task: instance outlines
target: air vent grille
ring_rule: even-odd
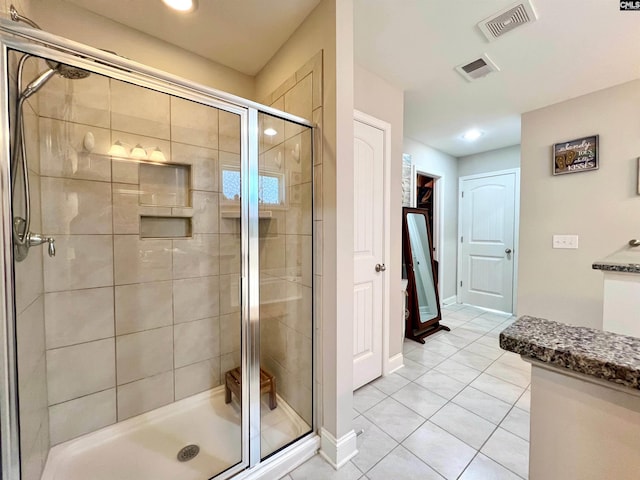
[[[535,21],[537,17],[534,9],[530,2],[521,2],[498,13],[484,20],[477,25],[490,42],[520,26]]]
[[[481,57],[466,64],[460,65],[455,68],[466,80],[471,81],[484,77],[493,72],[499,71],[499,69],[493,61],[484,53]]]
[[[487,64],[483,59],[479,59],[461,67],[467,74],[472,74],[473,72],[486,66]]]

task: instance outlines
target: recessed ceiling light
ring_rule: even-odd
[[[264,134],[268,136],[273,136],[277,135],[278,132],[274,129],[272,128],[268,128],[264,130]]]
[[[164,3],[169,7],[177,11],[182,12],[190,12],[194,11],[197,7],[197,0],[163,0]]]
[[[477,129],[470,129],[461,136],[463,140],[471,142],[476,140],[480,138],[480,137],[485,133]]]

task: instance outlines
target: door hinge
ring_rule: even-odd
[[[464,191],[462,191],[461,194],[461,198],[464,198]]]
[[[463,243],[463,236],[461,236],[460,239],[460,243]]]
[[[462,287],[463,283],[464,282],[460,281],[460,287]]]

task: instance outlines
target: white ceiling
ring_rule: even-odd
[[[198,9],[194,13],[182,14],[168,9],[161,0],[66,0],[83,8],[188,50],[249,75],[257,74],[320,1],[314,0],[200,0]]]
[[[490,43],[481,35],[476,23],[514,4],[516,0],[355,0],[355,58],[357,63],[405,91],[404,135],[457,157],[520,143],[520,114],[640,77],[640,12],[620,12],[618,0],[531,0],[538,15],[538,21],[520,27]],[[454,67],[477,58],[485,52],[502,70],[470,84],[454,71]],[[458,137],[471,126],[482,130],[486,133],[478,142],[468,143]]]
[[[517,0],[354,0],[355,62],[405,91],[405,135],[457,157],[520,143],[520,114],[535,109],[640,77],[640,12],[620,12],[618,0],[532,0],[538,15],[538,21],[518,28],[489,44],[475,25],[480,21],[514,4]],[[160,0],[66,0],[72,3],[250,75],[257,73],[320,1],[312,0],[200,0],[198,10],[192,14],[178,14],[167,9]],[[477,59],[483,52],[488,54],[502,70],[470,84],[454,71],[453,67]],[[472,126],[483,130],[486,134],[474,143],[463,142],[459,136]]]

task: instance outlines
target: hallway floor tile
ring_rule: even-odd
[[[515,320],[511,316],[460,305],[443,307],[443,324],[451,326],[451,332],[441,331],[427,338],[424,345],[406,339],[404,343],[405,367],[390,375],[376,380],[354,392],[354,431],[363,433],[358,436],[359,454],[339,471],[334,471],[318,454],[284,478],[288,480],[339,479],[381,480],[446,479],[473,480],[515,480],[528,478],[530,386],[530,366],[516,355],[500,350],[498,343],[498,334]]]

